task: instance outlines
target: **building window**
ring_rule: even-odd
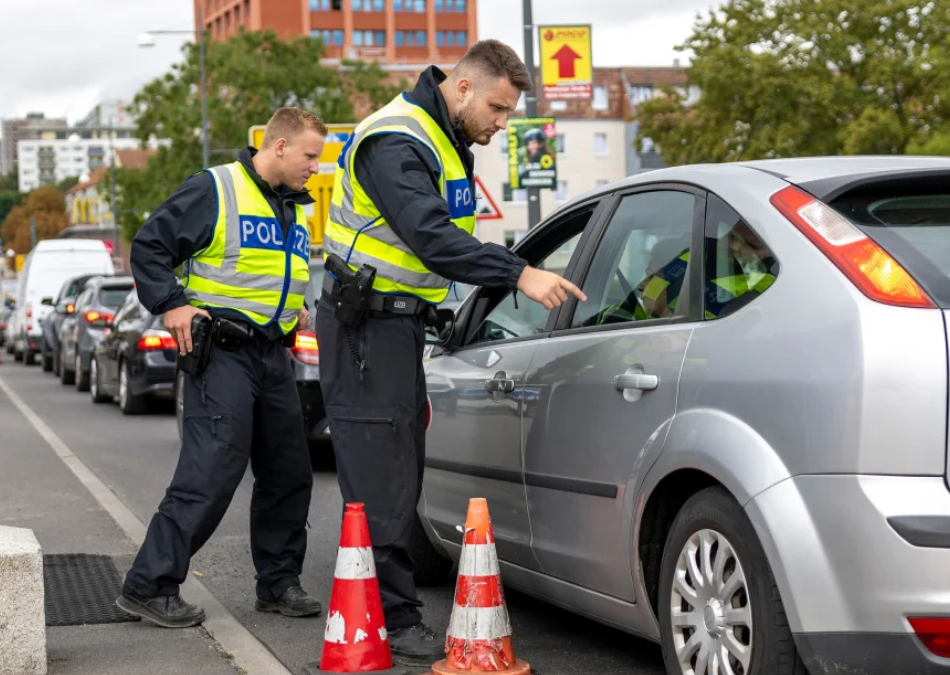
[[[404,45],[405,39],[405,35],[404,31],[395,31],[394,38],[395,46],[400,47]]]
[[[443,12],[444,10],[443,3],[444,5],[443,0],[434,0],[434,11],[438,13],[439,12]]]
[[[333,36],[333,44],[335,45],[342,46],[344,42],[344,32],[341,28],[333,31],[332,38]]]
[[[420,46],[422,47],[426,46],[426,31],[416,31],[416,46]]]
[[[458,31],[456,41],[457,46],[467,46],[467,31]]]
[[[386,46],[386,31],[375,31],[373,40],[375,46]]]
[[[566,142],[564,134],[557,134],[556,139],[556,143],[557,153],[560,155],[566,153]]]
[[[594,147],[596,155],[608,155],[607,137],[607,133],[594,133]]]
[[[440,47],[445,46],[445,31],[436,31],[436,44]]]
[[[629,88],[629,98],[631,106],[636,106],[641,103],[648,101],[653,98],[653,89],[652,85],[636,85]]]
[[[309,0],[309,6],[311,11],[329,11],[330,7],[330,0]]]
[[[426,11],[425,0],[413,0],[413,8],[416,13],[425,13]]]
[[[363,31],[354,31],[353,36],[353,45],[359,47],[363,47]]]
[[[528,200],[528,193],[527,189],[518,189],[512,190],[509,183],[503,183],[503,201],[517,203],[526,203]]]
[[[373,9],[377,12],[381,12],[385,11],[385,4],[384,0],[373,0]]]
[[[452,31],[447,31],[446,38],[447,46],[455,46],[455,33]]]
[[[559,202],[564,202],[568,200],[568,193],[567,182],[563,180],[558,180],[556,190],[556,200]]]
[[[606,86],[595,86],[593,92],[593,100],[592,105],[594,110],[601,111],[605,111],[609,109],[608,90]]]
[[[393,0],[393,5],[394,11],[399,12],[404,10],[403,0]]]
[[[225,30],[226,32],[230,32],[231,24],[231,14],[230,12],[226,12],[224,17],[225,19]]]

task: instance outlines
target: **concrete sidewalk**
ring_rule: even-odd
[[[67,467],[6,395],[0,392],[0,525],[32,529],[45,554],[62,553],[90,553],[111,555],[120,574],[124,575],[137,548]],[[125,623],[47,628],[48,672],[60,675],[164,675],[168,673],[191,673],[205,675],[233,675],[238,669],[202,627],[171,632],[140,622]]]

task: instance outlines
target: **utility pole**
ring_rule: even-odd
[[[31,246],[31,250],[35,248],[37,243],[36,219],[35,215],[30,217]]]
[[[110,118],[109,132],[110,142],[110,209],[112,218],[113,232],[113,256],[120,259],[118,228],[118,223],[116,201],[116,181],[115,150],[113,138],[114,134],[114,119]]]
[[[525,64],[530,75],[533,89],[526,93],[526,117],[537,117],[537,80],[535,76],[534,55],[534,30],[532,10],[532,0],[523,0],[524,44]],[[527,188],[528,196],[528,226],[529,230],[537,226],[541,219],[540,198],[540,189],[532,187]]]
[[[203,19],[203,13],[201,3],[198,6],[198,30],[200,73],[201,103],[201,130],[203,157],[203,168],[210,168],[210,156],[208,132],[207,91],[207,84],[205,66],[205,33]]]

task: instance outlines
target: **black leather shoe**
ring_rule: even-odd
[[[158,596],[150,598],[140,597],[124,592],[116,601],[117,606],[126,612],[166,628],[185,628],[201,624],[205,619],[205,614],[202,608],[185,602],[180,595],[166,596]]]
[[[413,626],[394,630],[388,633],[391,651],[394,658],[398,658],[401,663],[412,663],[416,662],[430,666],[433,659],[437,660],[445,656],[445,641],[422,622]]]
[[[310,597],[300,585],[290,586],[276,601],[270,601],[258,599],[255,606],[256,610],[264,612],[278,613],[288,617],[305,617],[319,615],[323,609],[320,602]]]

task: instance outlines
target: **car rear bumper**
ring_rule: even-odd
[[[176,369],[175,352],[171,352],[171,356],[161,351],[154,352],[139,352],[139,358],[130,361],[130,388],[133,395],[148,395],[173,398],[175,393]]]
[[[813,675],[835,672],[888,673],[950,673],[950,659],[941,659],[930,654],[914,634],[909,617],[950,617],[950,529],[950,492],[943,477],[918,477],[837,475],[831,476],[799,476],[782,482],[754,497],[746,506],[773,569],[792,630],[804,655],[809,655]],[[875,671],[879,663],[901,665]],[[893,660],[890,655],[901,655],[906,661]]]
[[[842,673],[859,673],[863,675],[945,675],[950,672],[950,659],[937,658],[929,652],[915,636],[903,634],[849,633],[795,634],[795,643],[811,675],[838,675]]]

